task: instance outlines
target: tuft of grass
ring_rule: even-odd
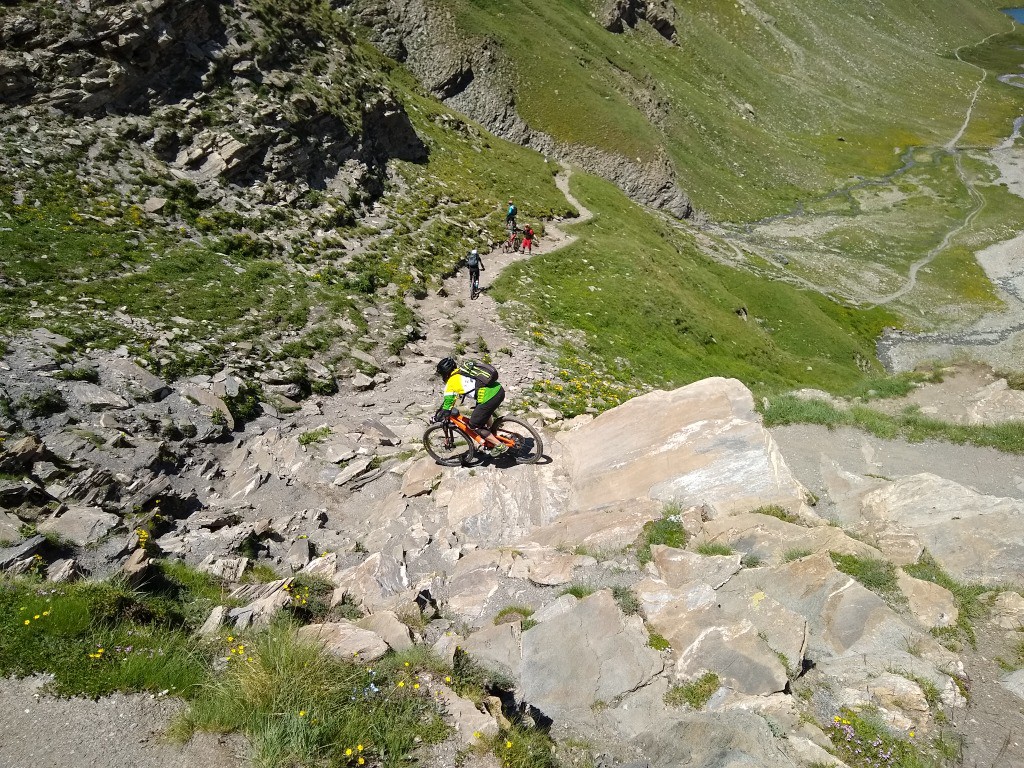
[[[786,551],[783,556],[783,562],[788,563],[808,556],[814,554],[813,550],[802,548],[791,548]]]
[[[697,553],[706,556],[725,556],[733,554],[733,550],[728,546],[720,543],[712,542],[707,542],[699,545],[695,548]]]
[[[799,517],[780,506],[776,505],[765,505],[752,510],[751,513],[764,515],[774,517],[789,523],[797,524],[801,523]]]
[[[915,578],[931,582],[943,587],[952,594],[958,610],[958,618],[956,626],[947,628],[946,635],[958,635],[973,646],[976,644],[975,623],[987,614],[987,608],[979,599],[982,594],[993,591],[990,587],[960,583],[947,574],[929,552],[924,551],[915,564],[903,566],[904,572]]]
[[[298,439],[299,444],[304,446],[321,442],[331,434],[332,430],[327,425],[319,428],[302,433]]]
[[[696,680],[686,684],[673,686],[664,696],[665,704],[676,707],[686,704],[696,710],[700,710],[721,686],[719,676],[712,672],[707,672]]]
[[[449,733],[436,706],[420,681],[425,669],[414,664],[362,666],[330,657],[317,646],[300,642],[291,626],[276,626],[249,644],[244,657],[232,663],[219,678],[204,685],[175,725],[175,735],[187,737],[197,730],[226,731],[239,730],[246,735],[252,747],[253,762],[261,768],[283,768],[287,766],[320,764],[353,765],[349,758],[359,754],[369,765],[402,766],[419,743],[440,742]]]
[[[752,553],[746,553],[741,559],[741,565],[745,568],[755,568],[760,566],[763,561],[761,557]]]
[[[898,587],[896,568],[891,562],[874,558],[842,554],[835,552],[829,552],[830,556],[838,570],[850,576],[867,588],[877,594],[889,603],[898,603],[906,601]]]
[[[612,594],[621,611],[626,615],[636,615],[640,613],[642,609],[642,604],[634,591],[626,586],[618,585],[612,587]]]
[[[668,639],[648,628],[649,637],[647,645],[653,649],[659,651],[664,651],[670,649],[671,645]]]
[[[656,544],[679,548],[685,548],[687,541],[687,534],[681,523],[680,510],[675,505],[669,505],[664,509],[662,518],[645,524],[635,546],[638,560],[641,566],[651,561],[651,546]]]
[[[525,631],[537,625],[536,621],[530,618],[535,610],[529,606],[513,605],[504,608],[498,611],[493,620],[495,625],[520,621],[522,630]]]
[[[509,728],[503,729],[490,743],[490,750],[504,768],[560,768],[561,762],[557,759],[555,744],[548,732],[539,728],[531,728],[521,724],[514,724]]]
[[[571,584],[560,592],[560,595],[572,595],[580,599],[582,599],[594,593],[597,589],[593,586],[594,585],[576,582]]]

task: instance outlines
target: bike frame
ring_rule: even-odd
[[[462,432],[474,442],[479,447],[486,444],[484,438],[479,435],[470,425],[468,419],[460,414],[451,414],[448,418],[447,424]],[[492,436],[497,440],[510,448],[515,448],[515,442],[511,439],[492,432]]]

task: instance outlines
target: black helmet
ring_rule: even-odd
[[[442,377],[447,380],[457,368],[457,363],[452,357],[446,357],[437,364],[436,369],[437,373]]]

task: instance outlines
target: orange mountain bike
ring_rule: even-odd
[[[477,451],[484,449],[485,440],[469,425],[468,418],[455,411],[443,422],[430,425],[423,434],[423,444],[428,454],[441,465],[448,466],[468,465],[474,463]],[[514,417],[504,416],[495,419],[489,428],[495,438],[509,448],[499,459],[507,456],[522,464],[536,463],[543,454],[542,440],[535,429],[523,421]]]

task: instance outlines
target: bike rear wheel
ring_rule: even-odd
[[[443,423],[430,425],[423,434],[423,444],[426,451],[435,461],[444,466],[457,466],[472,463],[475,451],[474,442],[457,429],[448,424]]]
[[[507,455],[513,456],[516,462],[522,464],[531,464],[537,462],[543,454],[543,445],[540,435],[534,428],[518,418],[512,417],[501,417],[496,419],[490,429],[495,436],[510,440],[515,444],[509,450]]]

